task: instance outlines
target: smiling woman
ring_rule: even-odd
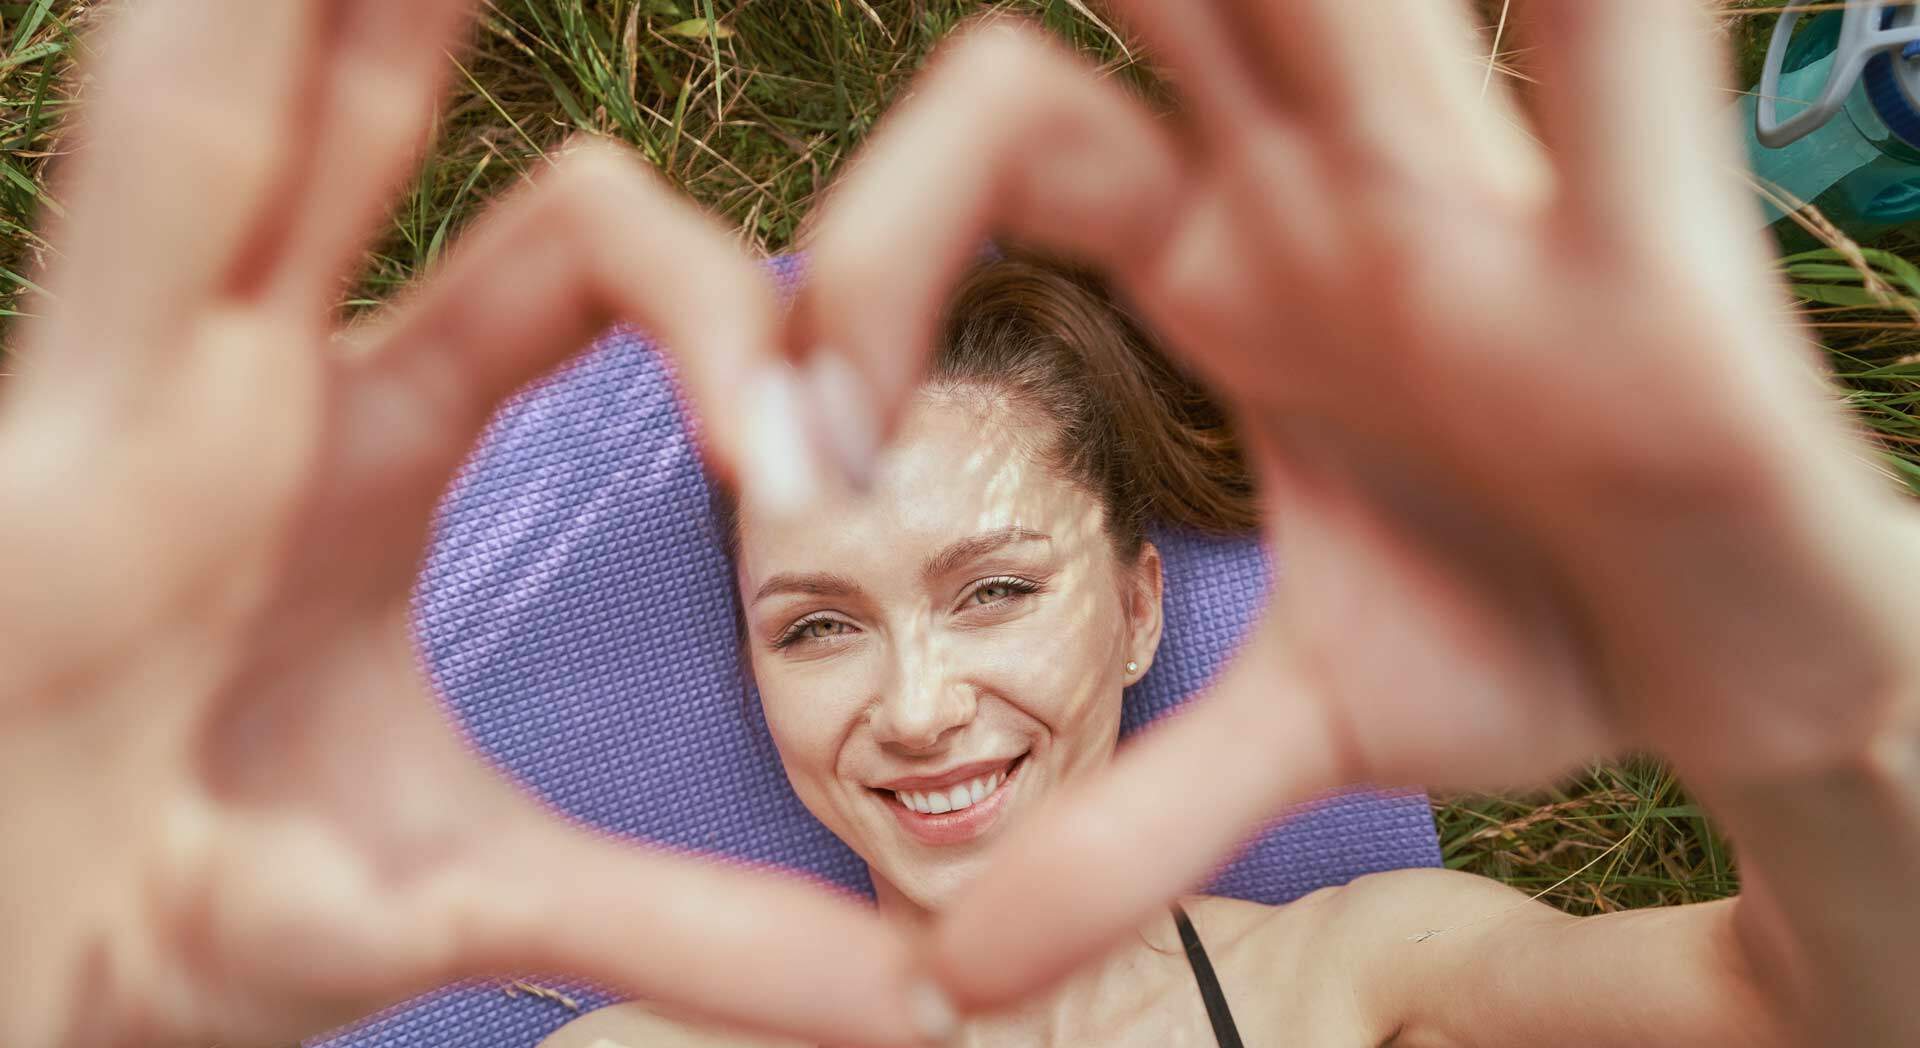
[[[985,866],[996,844],[1050,796],[1110,762],[1119,734],[1123,689],[1148,673],[1161,636],[1161,556],[1146,534],[1150,521],[1223,534],[1257,527],[1252,483],[1224,415],[1200,386],[1169,362],[1092,276],[1035,258],[1011,257],[979,265],[957,291],[928,377],[864,493],[801,515],[778,514],[721,497],[715,512],[737,575],[741,645],[788,779],[808,809],[868,863],[881,912],[917,923],[942,910]],[[996,1041],[1053,1025],[1053,1011],[1092,992],[1125,1006],[1095,1009],[1088,1033],[1206,1032],[1210,1019],[1170,919],[1151,929],[1120,966],[993,1029]],[[549,1043],[586,1045],[601,1037],[658,1044],[660,1018],[627,1005],[580,1020]],[[1225,944],[1237,940],[1255,906],[1226,899],[1191,903],[1201,925]],[[1142,1002],[1156,1002],[1152,1021],[1140,1021]]]
[[[1252,527],[1251,486],[1220,412],[1158,353],[1090,278],[1033,261],[1012,259],[984,264],[960,290],[930,375],[867,494],[817,520],[755,512],[724,516],[740,584],[744,651],[791,783],[810,810],[869,862],[883,910],[937,911],[984,863],[993,843],[1043,797],[1109,759],[1119,735],[1122,689],[1146,673],[1160,637],[1161,568],[1145,524],[1155,518],[1222,532]]]
[[[741,648],[789,783],[809,811],[867,862],[881,914],[921,926],[958,905],[1007,840],[1049,800],[1084,783],[1113,761],[1125,688],[1148,673],[1161,639],[1163,576],[1149,521],[1227,533],[1255,526],[1254,492],[1228,423],[1202,388],[1174,368],[1093,279],[1036,259],[1016,257],[976,265],[953,301],[929,372],[863,492],[799,512],[721,501],[717,513],[737,584]],[[1648,1002],[1670,1043],[1694,1043],[1737,1030],[1745,1043],[1766,1044],[1741,972],[1724,951],[1730,906],[1720,903],[1579,923],[1577,942],[1560,938],[1576,921],[1484,878],[1432,869],[1371,875],[1278,908],[1209,896],[1185,898],[1107,956],[1017,1009],[972,1018],[963,1042],[998,1045],[1090,1044],[1427,1043],[1400,1031],[1428,1026],[1479,1028],[1483,1016],[1430,1018],[1472,987],[1504,978],[1488,966],[1504,956],[1534,956],[1539,971],[1627,970],[1610,956],[1652,948],[1667,959],[1621,989]],[[580,1018],[544,1042],[545,1048],[740,1042],[641,1004],[625,1004]],[[1599,1043],[1639,1033],[1598,1014],[1557,1018]],[[1495,1009],[1561,999],[1547,992],[1504,1001],[1475,992]],[[1406,948],[1407,929],[1443,929],[1417,950]]]
[[[585,142],[529,173],[390,311],[343,332],[332,308],[411,168],[472,11],[474,0],[130,3],[101,47],[78,143],[61,155],[43,298],[0,406],[0,1045],[277,1044],[432,986],[509,971],[561,972],[701,1016],[844,1046],[962,1038],[976,1044],[1696,1045],[1918,1045],[1920,813],[1920,519],[1869,470],[1785,311],[1746,190],[1721,176],[1734,157],[1708,18],[1677,0],[1515,2],[1533,92],[1523,104],[1493,75],[1464,4],[1110,0],[1166,71],[1177,105],[1159,117],[1044,34],[1009,20],[973,28],[932,61],[826,200],[790,310],[732,238],[628,150]],[[753,498],[733,528],[742,640],[794,793],[871,864],[883,913],[784,878],[592,832],[469,745],[423,665],[411,612],[441,499],[502,405],[613,319],[656,334],[678,365],[709,464]],[[1208,898],[1166,905],[1258,824],[1341,782],[1524,789],[1622,747],[1668,758],[1740,846],[1740,899],[1574,920],[1485,880],[1439,870],[1377,874],[1273,908]],[[1142,522],[1250,523],[1245,473],[1215,412],[1086,281],[1016,260],[974,275],[930,384],[919,382],[941,307],[989,234],[1097,264],[1178,358],[1212,380],[1260,469],[1262,537],[1286,543],[1287,579],[1207,696],[1115,756],[1117,695],[1157,655],[1163,578]],[[808,508],[808,417],[839,428],[838,464],[869,491],[844,509]],[[595,1038],[651,1045],[700,1035],[636,1030],[616,1017]],[[731,126],[755,107],[730,73],[715,116]],[[55,5],[36,0],[13,33],[17,45]],[[509,680],[531,703],[579,694]]]

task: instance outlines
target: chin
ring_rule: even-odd
[[[929,814],[912,811],[893,796],[867,791],[884,811],[885,829],[881,830],[874,849],[863,852],[876,878],[886,880],[901,896],[923,909],[934,913],[945,909],[983,872],[995,845],[1043,790],[1037,766],[1029,766],[1028,753],[1014,759],[996,791],[963,810]]]
[[[883,873],[876,868],[875,873],[885,877],[896,892],[919,908],[931,913],[940,913],[949,909],[978,877],[982,863],[975,860],[949,860],[935,869],[931,863],[916,863],[912,869],[899,869]]]

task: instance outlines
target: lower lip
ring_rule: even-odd
[[[992,795],[962,810],[937,814],[922,814],[904,806],[890,790],[880,798],[890,809],[905,831],[923,844],[938,846],[961,844],[979,837],[991,827],[1004,806],[1005,799],[1019,777],[1025,758],[1021,757],[1013,762],[1001,784]]]

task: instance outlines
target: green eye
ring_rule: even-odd
[[[851,624],[839,619],[821,616],[804,619],[792,625],[774,641],[773,646],[776,650],[782,650],[801,642],[829,638],[854,629]]]
[[[1022,579],[1011,577],[1000,577],[985,581],[969,595],[969,600],[979,606],[985,606],[1004,603],[1022,596],[1037,592],[1040,588],[1038,584]]]

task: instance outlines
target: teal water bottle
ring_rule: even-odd
[[[1761,84],[1741,103],[1749,109],[1750,158],[1757,177],[1792,200],[1811,202],[1847,234],[1862,239],[1920,219],[1920,12],[1907,0],[1848,0],[1844,10],[1828,10],[1800,24],[1815,0],[1791,0],[1785,7],[1771,40]],[[1805,237],[1770,200],[1766,217],[1790,244]]]

